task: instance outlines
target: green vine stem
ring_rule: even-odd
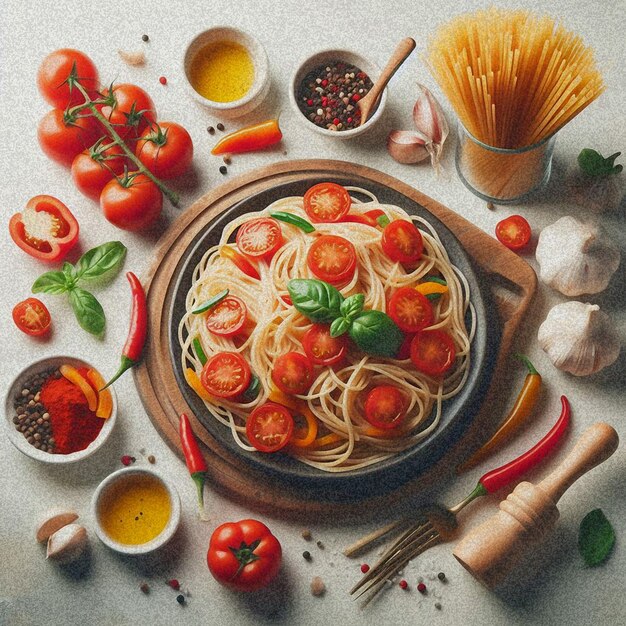
[[[137,166],[137,170],[151,179],[174,206],[178,206],[179,202],[178,194],[170,189],[148,169],[128,147],[125,142],[115,130],[113,126],[98,110],[95,102],[90,97],[78,80],[74,79],[71,84],[79,90],[85,99],[85,103],[80,105],[80,108],[88,107],[94,116],[106,129],[112,138],[114,143],[120,147],[128,158]]]

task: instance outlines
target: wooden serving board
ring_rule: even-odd
[[[172,285],[180,268],[181,259],[195,237],[212,219],[239,202],[257,193],[280,184],[330,177],[339,173],[367,189],[368,182],[386,186],[408,197],[424,207],[444,224],[460,241],[471,261],[480,269],[488,288],[492,291],[502,326],[499,348],[494,369],[495,373],[482,407],[490,406],[515,333],[536,289],[536,275],[529,265],[494,239],[456,213],[397,179],[375,170],[347,162],[326,160],[304,160],[273,164],[240,176],[207,193],[188,208],[169,229],[158,243],[153,263],[143,283],[147,291],[149,314],[149,331],[143,361],[134,371],[135,381],[144,406],[154,425],[169,445],[182,457],[178,432],[178,417],[182,411],[190,415],[194,430],[201,441],[210,470],[210,484],[249,506],[262,510],[306,517],[328,514],[348,516],[390,505],[399,498],[405,499],[418,489],[432,486],[451,474],[455,465],[480,443],[495,427],[491,413],[482,409],[464,436],[443,458],[420,476],[390,493],[365,501],[340,503],[308,498],[302,490],[273,484],[264,473],[242,462],[237,455],[220,444],[193,415],[178,385],[170,352],[170,313],[172,306]]]

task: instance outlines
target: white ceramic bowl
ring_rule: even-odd
[[[181,507],[179,495],[173,484],[158,473],[151,469],[138,467],[130,467],[115,471],[103,480],[97,488],[92,498],[91,508],[97,536],[108,547],[117,552],[128,555],[137,555],[146,554],[162,547],[173,537],[179,525],[181,516]],[[136,545],[122,544],[110,538],[103,528],[100,522],[99,509],[100,501],[107,489],[121,479],[126,479],[133,474],[149,476],[159,481],[165,488],[169,495],[171,507],[171,515],[165,527],[160,534],[150,541],[145,543]]]
[[[265,99],[270,87],[269,62],[264,48],[255,38],[241,30],[231,27],[220,26],[211,28],[196,35],[186,47],[183,62],[183,71],[190,93],[195,100],[209,109],[215,115],[226,118],[232,118],[241,116],[251,112]],[[229,102],[218,102],[207,99],[195,90],[189,78],[189,71],[192,61],[200,49],[209,44],[227,40],[244,46],[251,55],[255,74],[252,86],[242,98]]]
[[[337,49],[328,49],[319,52],[307,58],[298,68],[292,77],[290,88],[290,100],[293,108],[299,120],[308,128],[326,136],[342,139],[348,139],[362,134],[372,128],[381,117],[387,101],[387,88],[384,89],[379,99],[378,106],[364,125],[349,130],[333,131],[320,127],[306,117],[300,109],[297,102],[298,91],[301,83],[306,75],[317,67],[336,61],[341,61],[356,66],[367,74],[374,84],[380,75],[380,69],[374,64],[359,54],[349,50]]]
[[[95,440],[91,442],[87,448],[79,451],[67,454],[48,453],[40,450],[31,445],[20,431],[16,430],[13,420],[15,413],[13,405],[14,398],[21,390],[27,380],[39,373],[52,368],[57,368],[64,364],[71,365],[78,368],[86,367],[93,368],[90,364],[80,359],[66,356],[53,356],[34,362],[18,374],[10,386],[6,396],[5,405],[5,427],[10,441],[16,448],[29,457],[46,463],[57,464],[64,464],[79,461],[90,456],[103,445],[108,438],[115,425],[117,416],[117,401],[115,391],[112,387],[108,387],[112,394],[113,407],[111,416],[105,420],[103,426]]]

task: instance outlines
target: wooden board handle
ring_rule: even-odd
[[[614,428],[604,422],[598,422],[590,427],[583,433],[570,453],[554,472],[541,482],[539,487],[556,503],[571,485],[584,474],[609,458],[616,450],[620,439]]]

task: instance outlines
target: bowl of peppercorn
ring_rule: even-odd
[[[361,126],[360,110],[357,102],[370,91],[380,74],[380,69],[373,63],[357,53],[348,50],[330,49],[316,53],[305,60],[298,68],[292,77],[290,95],[292,105],[306,126],[324,135],[346,139],[362,134],[371,128],[381,118],[387,99],[387,88],[384,89],[375,108],[366,122]]]
[[[39,461],[55,464],[72,463],[90,456],[105,443],[115,425],[117,413],[117,401],[113,388],[100,391],[105,382],[97,370],[83,360],[65,356],[53,356],[34,362],[17,375],[8,390],[5,402],[5,425],[9,439],[16,448],[26,455]]]

